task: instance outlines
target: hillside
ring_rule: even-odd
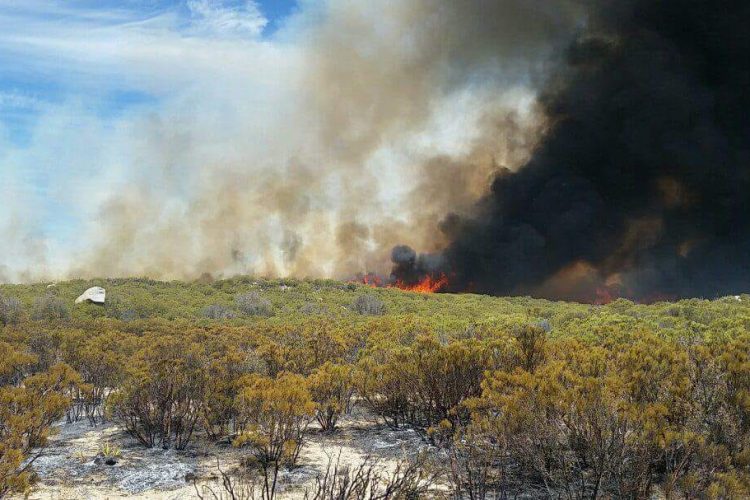
[[[358,314],[352,306],[360,295],[374,295],[384,303],[384,310],[378,322],[415,322],[424,328],[448,334],[459,334],[468,327],[507,328],[524,323],[545,322],[554,335],[572,334],[576,336],[605,333],[614,329],[634,330],[647,328],[669,337],[735,335],[750,330],[750,295],[732,296],[714,300],[693,299],[644,305],[621,299],[605,305],[595,305],[551,301],[526,297],[495,297],[471,294],[427,294],[403,291],[393,288],[375,288],[360,284],[323,280],[267,279],[240,277],[209,282],[157,281],[143,278],[82,280],[24,285],[0,285],[0,295],[17,298],[22,303],[25,319],[33,314],[35,300],[50,295],[57,297],[68,307],[73,322],[101,321],[105,319],[128,322],[140,320],[177,320],[203,325],[213,325],[208,308],[218,305],[235,314],[235,318],[221,318],[222,324],[245,325],[297,323],[311,317],[325,318],[336,323],[354,323],[371,322],[371,316]],[[270,302],[270,315],[244,315],[237,309],[236,296],[256,292]],[[74,299],[90,286],[103,286],[107,291],[107,304],[103,307],[91,304],[73,305]]]
[[[0,419],[0,495],[25,492],[35,498],[134,496],[141,498],[181,498],[220,492],[229,484],[246,492],[238,498],[338,498],[332,492],[358,477],[359,486],[392,493],[382,498],[486,498],[488,494],[545,498],[550,496],[644,498],[654,493],[696,492],[708,497],[733,498],[750,494],[750,331],[750,295],[640,305],[621,299],[601,306],[524,298],[419,293],[331,281],[264,280],[243,277],[220,281],[162,282],[144,279],[72,281],[54,284],[0,285]],[[98,284],[107,290],[106,305],[72,304],[83,291]]]

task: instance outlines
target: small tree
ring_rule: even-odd
[[[238,418],[243,424],[244,431],[235,440],[233,444],[238,447],[248,447],[260,467],[264,477],[264,498],[269,499],[274,498],[279,469],[283,466],[293,466],[298,458],[303,442],[303,435],[315,411],[315,405],[307,389],[305,379],[298,374],[282,373],[276,379],[254,375],[248,377],[247,384],[241,391],[237,399]]]
[[[235,297],[235,301],[238,309],[244,314],[250,316],[271,316],[273,311],[271,302],[257,292],[251,292],[246,294],[241,294]]]
[[[347,365],[339,365],[327,362],[312,373],[308,379],[308,383],[312,398],[316,405],[316,418],[324,432],[329,432],[334,429],[341,414],[349,410],[353,394],[352,367]]]

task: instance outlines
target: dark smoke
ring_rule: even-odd
[[[400,245],[393,248],[391,255],[391,259],[393,263],[392,275],[392,279],[396,280],[405,285],[413,285],[417,283],[426,276],[433,276],[438,274],[445,266],[443,255],[436,255],[424,254],[418,255],[411,247],[404,245]]]
[[[440,227],[452,242],[443,253],[453,289],[496,294],[528,294],[557,298],[595,300],[601,286],[633,299],[648,300],[659,297],[718,296],[750,290],[750,28],[750,3],[745,0],[600,0],[592,4],[587,23],[548,82],[540,98],[549,126],[528,164],[516,172],[500,172],[471,217],[450,215]],[[394,275],[421,272],[418,256],[397,260]]]

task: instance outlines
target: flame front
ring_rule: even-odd
[[[447,287],[448,283],[448,278],[442,273],[439,278],[434,278],[431,276],[427,276],[417,283],[415,284],[407,284],[400,281],[396,282],[395,286],[400,289],[407,291],[422,293],[435,293],[441,291]]]
[[[373,273],[367,273],[351,280],[351,282],[360,283],[373,288],[397,288],[401,290],[419,293],[435,293],[445,291],[449,282],[447,277],[442,273],[439,277],[427,276],[415,283],[409,283],[399,280],[388,282],[383,278]]]

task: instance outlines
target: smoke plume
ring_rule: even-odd
[[[445,217],[439,226],[448,243],[441,255],[453,289],[499,294],[525,294],[590,301],[613,294],[647,301],[662,297],[713,296],[748,291],[750,280],[750,89],[750,35],[750,4],[744,1],[674,0],[609,0],[588,3],[586,22],[549,76],[538,98],[546,126],[528,161],[515,171],[501,170],[493,179],[489,193],[478,202],[472,214],[456,214]],[[397,259],[394,270],[397,275],[414,270]]]
[[[243,273],[272,276],[350,277],[358,273],[389,271],[391,247],[402,242],[433,253],[450,241],[436,227],[449,211],[468,213],[488,188],[493,173],[502,167],[516,168],[528,159],[542,122],[535,103],[536,88],[555,49],[568,41],[582,18],[582,9],[574,0],[487,0],[448,2],[441,0],[346,0],[304,1],[274,37],[259,38],[266,23],[258,9],[219,8],[224,2],[187,2],[192,17],[182,20],[176,10],[146,19],[129,19],[125,8],[112,13],[82,12],[66,7],[63,21],[42,14],[33,31],[0,36],[0,60],[20,52],[25,56],[21,68],[38,78],[70,78],[64,87],[89,89],[74,99],[40,108],[39,132],[24,147],[5,149],[9,176],[27,169],[46,180],[44,192],[27,194],[4,182],[0,192],[8,203],[0,218],[0,236],[15,243],[0,248],[0,278],[19,281],[63,277],[147,275],[156,278],[193,278],[209,273],[217,277]],[[155,101],[106,119],[88,101],[113,79],[118,83],[112,92],[135,91],[155,96]],[[24,18],[6,20],[0,11],[0,23],[10,29],[33,24]],[[25,219],[23,234],[13,221]],[[58,220],[65,215],[64,237]]]

